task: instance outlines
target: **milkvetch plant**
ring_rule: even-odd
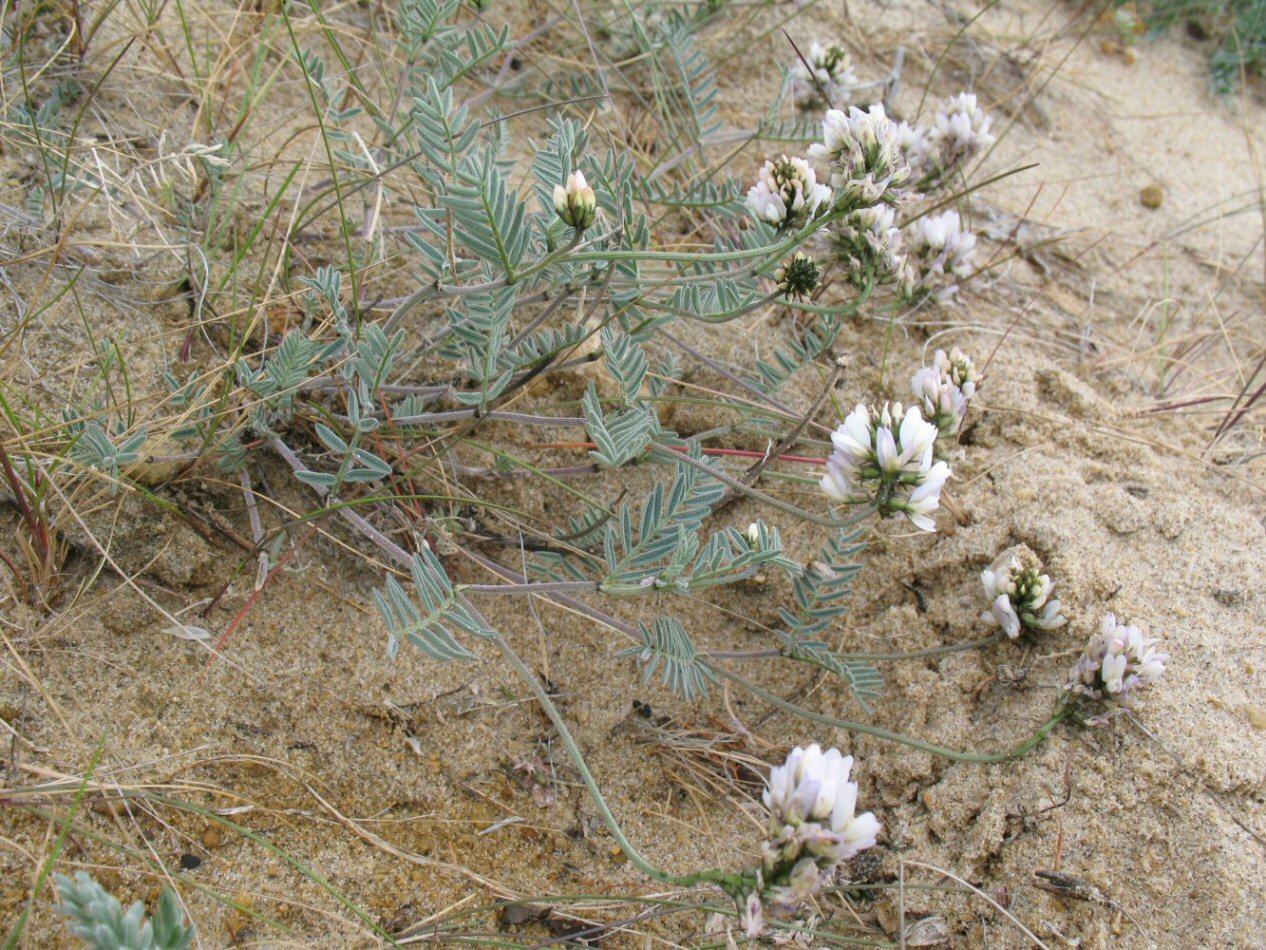
[[[500,629],[481,606],[494,597],[541,598],[592,622],[605,638],[603,676],[654,678],[686,700],[700,700],[721,683],[808,721],[903,744],[958,761],[999,762],[1029,750],[1090,701],[1121,706],[1164,665],[1148,643],[1113,634],[1089,650],[1066,701],[1018,747],[993,754],[957,750],[797,706],[742,672],[755,664],[815,668],[841,684],[864,718],[883,687],[877,664],[904,658],[846,653],[846,612],[867,532],[893,532],[892,519],[932,533],[951,473],[943,444],[957,434],[981,378],[965,354],[942,352],[912,380],[913,404],[862,391],[837,359],[841,329],[866,308],[935,305],[972,274],[976,239],[949,201],[993,139],[989,117],[969,92],[944,101],[925,124],[902,122],[879,102],[867,102],[843,47],[813,43],[788,84],[796,105],[826,108],[811,128],[772,117],[754,132],[727,125],[712,62],[700,38],[714,5],[604,11],[601,32],[574,31],[609,69],[564,80],[519,67],[532,42],[454,0],[409,0],[395,12],[401,54],[383,58],[391,95],[379,96],[333,66],[337,31],[321,30],[319,4],[278,71],[309,97],[332,182],[292,209],[275,278],[293,295],[282,318],[209,279],[200,306],[246,316],[199,371],[193,360],[164,376],[178,463],[240,487],[252,515],[249,564],[259,564],[255,596],[300,547],[293,524],[340,522],[387,564],[372,596],[392,659],[407,645],[431,663],[504,663],[545,710],[611,835],[643,874],[676,885],[714,884],[731,896],[754,937],[778,914],[799,909],[882,832],[877,817],[859,810],[851,756],[800,746],[769,776],[756,864],[671,875],[650,863],[624,833],[541,677],[518,655],[518,631]],[[102,374],[57,430],[71,477],[123,485],[153,451],[150,431],[100,396],[114,391],[104,356]],[[725,650],[716,631],[694,629],[683,605],[765,576],[778,603],[752,650]],[[1012,636],[1025,626],[1053,630],[1063,622],[1046,576],[1007,571],[986,580],[992,620]],[[260,455],[292,474],[307,510],[265,528],[255,504]],[[179,169],[203,169],[213,192],[253,165],[233,140],[183,149]],[[733,336],[774,315],[750,360],[721,360],[689,340]],[[606,111],[633,104],[653,112],[654,148],[642,148]],[[79,903],[131,933],[143,924],[78,882]],[[668,410],[695,399],[726,419],[701,432]],[[263,225],[233,250],[233,267],[262,248]],[[513,478],[537,488],[509,501],[497,488]],[[739,498],[760,512],[737,519],[726,508]],[[816,402],[799,397],[793,377],[821,390]],[[811,489],[798,495],[770,490],[774,480]],[[288,27],[303,26],[294,5],[282,5]],[[381,290],[385,264],[403,288]],[[292,252],[319,233],[320,253]],[[738,159],[721,149],[752,140]],[[563,11],[548,29],[575,27]],[[856,408],[833,417],[836,397]],[[686,372],[712,374],[704,388]]]

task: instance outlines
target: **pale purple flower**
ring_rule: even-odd
[[[1107,713],[1090,722],[1099,722],[1122,708],[1131,707],[1136,690],[1158,680],[1164,673],[1169,654],[1156,651],[1159,640],[1144,637],[1138,626],[1118,624],[1114,613],[1106,613],[1099,632],[1092,637],[1072,672],[1068,689],[1072,695],[1102,702],[1108,709]]]
[[[940,299],[946,299],[957,290],[956,278],[970,276],[977,239],[972,232],[964,230],[958,210],[950,209],[938,215],[925,215],[904,228],[903,233],[908,250],[907,260],[915,276],[915,293],[935,292]]]
[[[943,436],[952,436],[957,432],[966,413],[968,400],[962,391],[939,372],[934,366],[921,368],[912,379],[912,390],[915,396],[920,399],[925,417],[936,426]]]
[[[744,928],[745,934],[749,939],[756,939],[762,936],[765,932],[764,915],[764,905],[760,894],[754,891],[746,896],[740,915],[740,922]]]
[[[912,379],[912,389],[915,396],[921,400],[924,417],[936,425],[941,435],[947,437],[955,435],[961,426],[970,401],[974,396],[981,378],[971,359],[958,348],[954,348],[948,356],[943,349],[936,351],[932,365],[921,368]]]
[[[852,280],[860,286],[872,281],[880,283],[905,282],[907,267],[904,243],[900,229],[896,227],[894,210],[886,205],[880,204],[851,211],[840,221],[836,234],[837,247],[840,257],[848,264]]]
[[[795,747],[783,765],[772,769],[763,800],[768,810],[769,835],[762,843],[763,864],[757,875],[760,896],[771,911],[788,910],[808,900],[818,890],[834,868],[875,844],[882,826],[872,813],[856,814],[858,784],[849,780],[853,759],[832,748],[824,752],[816,743],[806,748]],[[750,909],[746,912],[748,919],[758,919]]]
[[[983,380],[973,361],[960,348],[954,347],[946,357],[943,350],[938,350],[934,359],[934,365],[944,377],[957,386],[968,400],[974,398],[977,386]]]
[[[927,134],[928,152],[942,174],[955,170],[980,152],[990,147],[996,141],[991,132],[991,119],[978,104],[975,94],[961,93],[944,102],[935,115]]]
[[[929,130],[925,127],[912,125],[904,120],[896,124],[894,134],[895,141],[911,170],[910,182],[917,184],[930,173],[932,164],[930,155]]]
[[[821,887],[824,875],[813,856],[800,859],[793,867],[785,885],[774,885],[767,890],[767,900],[774,911],[791,911],[810,900]]]

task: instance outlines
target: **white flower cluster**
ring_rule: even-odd
[[[922,401],[924,417],[936,425],[941,436],[948,437],[956,435],[962,424],[969,402],[974,397],[981,378],[972,360],[957,347],[948,354],[943,350],[937,350],[932,365],[923,367],[912,378],[913,394]]]
[[[857,79],[852,67],[850,57],[844,48],[836,44],[824,45],[817,41],[813,41],[803,61],[798,56],[791,70],[791,94],[795,103],[802,108],[811,107],[820,103],[825,92],[827,106],[840,106],[848,104]]]
[[[1114,614],[1108,612],[1103,619],[1099,633],[1093,636],[1072,671],[1067,692],[1075,697],[1082,697],[1103,703],[1107,708],[1105,714],[1087,721],[1091,724],[1101,723],[1121,709],[1131,707],[1136,690],[1158,680],[1164,672],[1168,654],[1157,652],[1155,648],[1159,640],[1144,637],[1138,626],[1118,624]]]
[[[929,149],[942,170],[956,169],[982,151],[990,147],[996,141],[990,131],[992,120],[979,105],[975,94],[961,93],[947,101],[935,115],[928,136]]]
[[[886,115],[882,104],[875,103],[867,111],[853,106],[846,112],[834,109],[828,111],[823,122],[823,142],[810,145],[809,156],[831,163],[831,184],[842,190],[843,196],[860,206],[874,205],[883,200],[895,201],[904,194],[902,189],[910,176],[910,168],[897,137],[897,125]]]
[[[908,157],[915,182],[924,187],[941,183],[956,172],[971,159],[994,143],[995,138],[990,132],[992,120],[979,105],[976,95],[969,93],[961,93],[943,102],[928,126],[911,126],[903,121],[899,130],[898,138]]]
[[[911,272],[911,294],[916,295],[935,293],[938,299],[946,300],[957,291],[957,284],[953,282],[954,278],[963,278],[971,275],[977,237],[971,232],[964,230],[957,210],[950,209],[937,215],[924,215],[905,227],[903,234],[907,250],[907,263]]]
[[[828,879],[834,868],[875,844],[882,825],[871,812],[856,814],[858,786],[849,779],[854,760],[833,747],[824,752],[814,743],[806,749],[794,748],[783,766],[772,769],[763,800],[769,814],[768,836],[762,843],[762,865],[757,877],[757,890],[748,896],[742,916],[748,935],[755,938],[764,932],[763,912],[766,906],[775,912],[788,911],[810,899]]]
[[[906,275],[908,271],[903,240],[900,229],[895,226],[895,212],[891,207],[882,204],[853,211],[842,219],[836,234],[837,248],[850,270],[850,278],[860,287],[870,279],[882,284],[896,282],[907,285]]]
[[[760,171],[757,182],[748,192],[747,201],[749,208],[756,217],[777,227],[799,227],[829,207],[832,195],[829,186],[818,184],[815,169],[802,158],[788,158],[784,155],[778,161],[766,161]]]
[[[1054,586],[1048,575],[1038,573],[1038,569],[1024,569],[1017,558],[1013,557],[997,571],[987,569],[981,573],[981,579],[990,607],[981,614],[981,619],[988,624],[1000,627],[1009,638],[1016,639],[1023,629],[1031,632],[1056,629],[1067,623],[1067,618],[1060,613],[1061,605],[1059,599],[1049,599]]]
[[[974,94],[963,93],[944,102],[926,127],[892,120],[879,102],[867,107],[829,108],[822,122],[822,141],[809,146],[808,161],[800,157],[766,161],[746,200],[754,217],[780,228],[800,227],[833,208],[844,216],[834,235],[840,257],[848,264],[849,278],[855,285],[896,284],[908,298],[933,294],[942,301],[956,293],[958,280],[970,275],[977,237],[964,228],[957,210],[922,216],[902,227],[903,211],[922,196],[918,192],[945,184],[951,173],[993,142],[990,117],[981,109]],[[843,103],[849,88],[857,83],[844,48],[814,42],[807,58],[793,69],[792,93],[801,104],[826,90],[829,98]],[[828,165],[830,186],[819,184],[812,160]]]
[[[938,509],[941,489],[951,473],[948,464],[932,460],[938,432],[936,425],[924,420],[917,405],[904,410],[899,401],[873,412],[860,403],[832,435],[834,449],[820,484],[827,496],[849,504],[873,503],[882,516],[904,516],[922,530],[935,531],[935,524],[930,514]]]

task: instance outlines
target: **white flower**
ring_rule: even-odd
[[[943,461],[938,461],[929,469],[922,482],[900,502],[900,507],[894,509],[904,515],[917,527],[927,531],[935,531],[935,523],[931,516],[939,507],[939,496],[951,473],[949,466]]]
[[[829,186],[817,183],[815,169],[802,158],[789,159],[784,156],[777,161],[766,161],[760,171],[757,182],[748,192],[747,203],[754,216],[777,227],[797,227],[812,219],[829,206],[832,195]]]
[[[991,119],[979,106],[975,94],[962,93],[947,100],[936,113],[927,135],[928,152],[942,174],[957,168],[994,143],[995,139],[990,131]]]
[[[831,162],[833,185],[844,190],[844,195],[860,205],[873,205],[886,197],[900,197],[902,187],[910,176],[910,170],[898,141],[897,125],[886,116],[882,104],[877,103],[865,111],[852,106],[847,113],[834,109],[827,111],[823,124],[823,142],[810,146],[809,156]]]
[[[948,356],[944,350],[937,350],[932,365],[920,369],[912,379],[913,394],[921,400],[925,418],[935,424],[942,436],[951,436],[957,433],[965,416],[969,401],[974,397],[980,377],[973,362],[960,349],[954,348]]]
[[[554,207],[560,219],[581,232],[591,226],[596,214],[596,196],[594,190],[588,186],[582,171],[575,171],[566,179],[566,185],[555,185],[553,192]]]
[[[1106,613],[1099,632],[1092,637],[1072,672],[1068,689],[1071,694],[1099,701],[1108,706],[1108,712],[1091,723],[1098,722],[1122,708],[1132,706],[1135,691],[1158,680],[1164,672],[1168,654],[1156,652],[1155,646],[1160,640],[1145,638],[1137,626],[1118,624],[1114,613]]]
[[[834,451],[829,459],[820,486],[830,497],[851,504],[872,502],[883,516],[903,515],[922,530],[936,530],[930,514],[939,508],[939,495],[951,471],[944,462],[933,462],[933,454],[938,431],[936,426],[924,420],[917,406],[910,406],[903,414],[901,402],[887,404],[874,414],[860,403],[832,436]]]
[[[981,619],[991,625],[999,626],[1008,637],[1015,640],[1023,628],[1032,631],[1057,629],[1067,623],[1067,619],[1060,614],[1060,600],[1049,600],[1053,585],[1048,575],[1041,574],[1035,569],[1024,569],[1017,558],[1013,557],[998,570],[987,569],[980,574],[989,608],[981,614]]]
[[[938,291],[938,296],[944,300],[958,289],[952,278],[969,276],[976,245],[976,237],[972,232],[963,230],[958,210],[950,209],[938,215],[925,215],[904,228],[904,236],[908,250],[907,260],[917,274],[916,289],[922,292]]]
[[[824,91],[827,98],[827,106],[841,106],[847,104],[857,80],[847,51],[837,44],[825,45],[813,40],[804,62],[798,56],[792,68],[791,94],[796,104],[802,107],[809,107],[819,103]],[[806,69],[805,60],[810,65]]]

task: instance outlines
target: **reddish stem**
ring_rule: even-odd
[[[298,552],[317,531],[317,526],[313,524],[301,539],[297,542],[279,559],[277,564],[268,572],[262,585],[253,592],[213,647],[205,668],[199,679],[201,682],[233,633],[257,602],[271,581]]]

